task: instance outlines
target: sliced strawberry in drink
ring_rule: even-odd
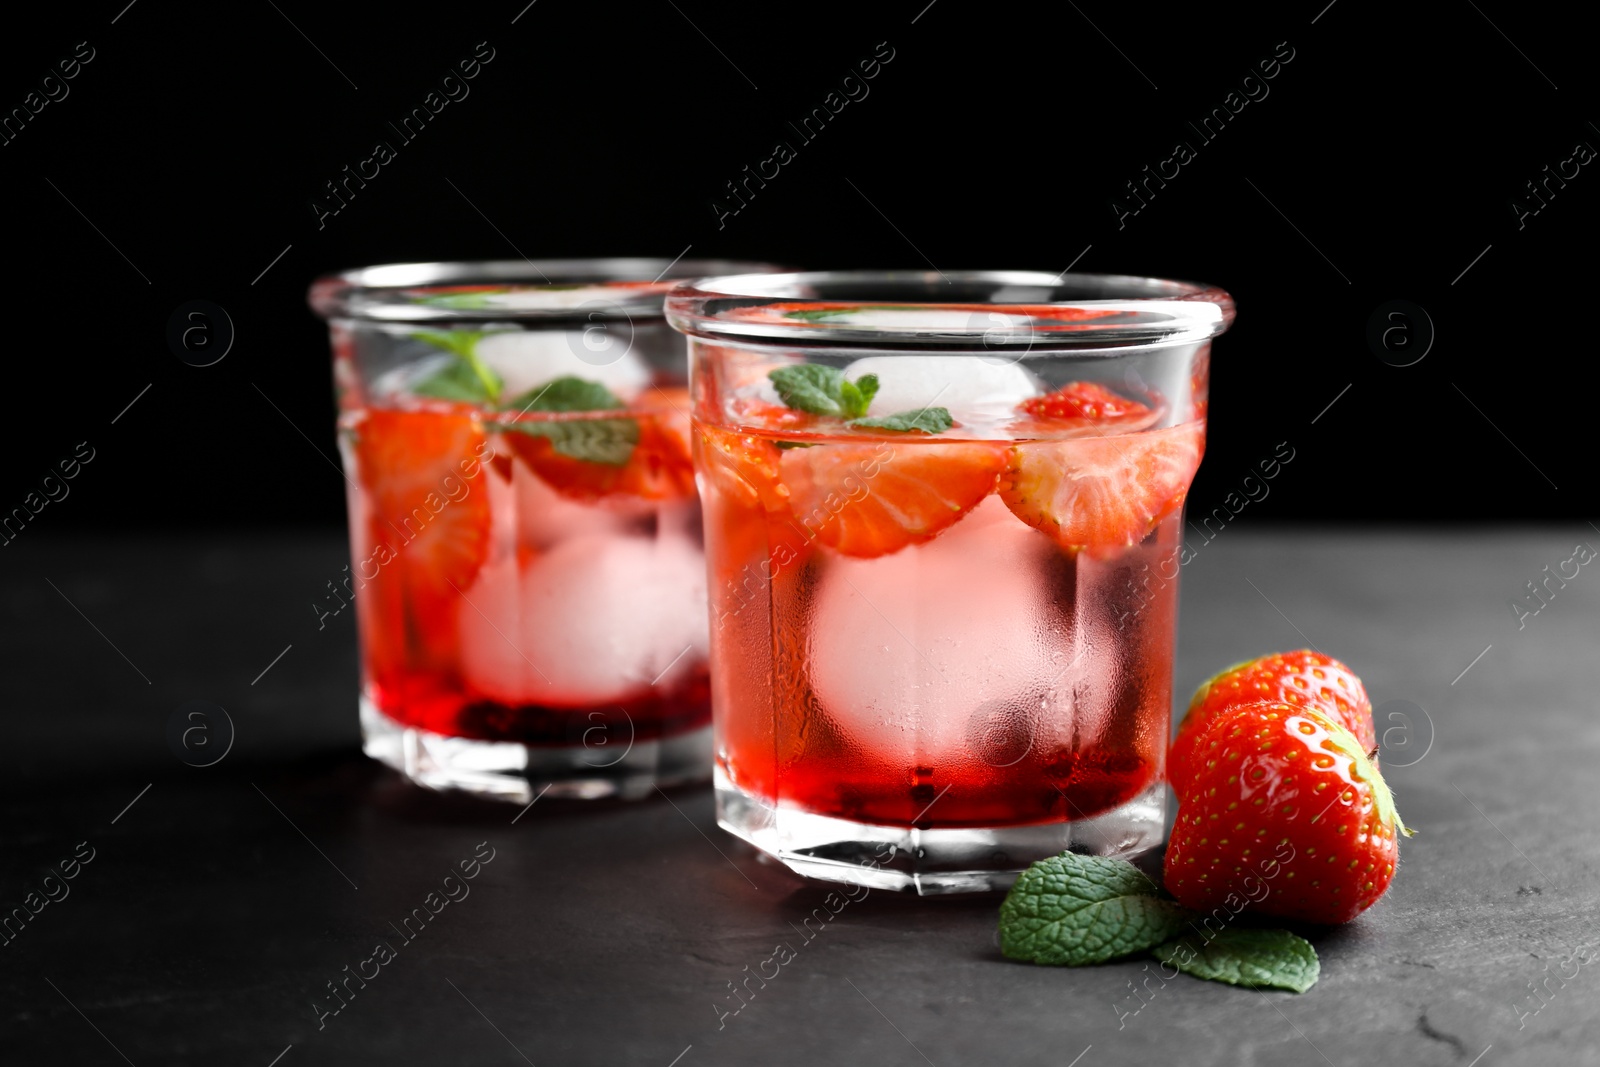
[[[1120,395],[1097,383],[1077,381],[1070,383],[1051,393],[1026,399],[1018,407],[1019,411],[1041,420],[1087,425],[1125,427],[1146,422],[1153,413],[1147,405]]]
[[[547,484],[567,498],[589,503],[620,496],[649,500],[672,500],[693,496],[694,478],[687,439],[665,423],[664,415],[612,415],[601,422],[605,423],[633,422],[637,427],[637,440],[624,463],[617,464],[577,458],[557,450],[551,438],[507,430],[500,439]]]
[[[397,587],[409,609],[404,620],[392,619],[376,625],[405,626],[406,642],[446,656],[459,592],[471,584],[488,553],[490,540],[490,502],[481,464],[489,454],[486,432],[477,416],[454,406],[415,411],[371,411],[353,425],[353,447],[359,481],[369,496],[368,530],[373,553],[365,568],[378,567],[374,582],[385,586],[385,595],[376,599],[395,607]]]
[[[732,400],[729,405],[731,416],[742,425],[780,432],[812,429],[817,421],[817,416],[757,397],[739,397]]]
[[[1142,541],[1161,519],[1181,507],[1203,451],[1203,427],[1197,422],[1164,429],[1116,436],[1022,443],[1011,447],[1006,468],[999,482],[999,493],[1014,514],[1067,548],[1127,545]]]
[[[793,519],[805,535],[849,557],[877,557],[930,540],[978,505],[995,487],[1006,460],[1002,446],[979,442],[914,444],[885,440],[855,444],[835,444],[786,449],[779,460],[779,476]]]
[[[776,568],[789,567],[805,557],[812,538],[793,516],[788,505],[788,493],[779,480],[782,452],[774,443],[762,437],[699,424],[695,429],[700,471],[706,482],[703,500],[707,516],[707,536],[720,538],[721,550],[707,555],[726,564],[727,574],[718,577],[719,586],[728,580],[740,585],[753,573],[761,573],[764,581]]]

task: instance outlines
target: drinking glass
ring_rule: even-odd
[[[654,788],[706,778],[711,764],[703,549],[691,463],[684,345],[663,321],[662,296],[677,280],[711,272],[762,270],[760,265],[642,259],[595,260],[392,264],[322,278],[311,287],[310,305],[330,323],[340,445],[348,488],[352,565],[336,595],[356,603],[361,655],[360,713],[365,751],[425,786],[470,791],[526,804],[540,796],[642,796]]]
[[[666,316],[690,341],[694,458],[703,506],[711,608],[711,697],[715,715],[715,784],[721,825],[805,876],[927,893],[1005,888],[1028,863],[1064,850],[1127,857],[1160,843],[1164,812],[1163,766],[1170,716],[1183,503],[1204,448],[1209,343],[1233,321],[1229,295],[1206,285],[1134,277],[1008,272],[820,272],[703,278],[672,290]]]

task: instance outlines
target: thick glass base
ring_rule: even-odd
[[[715,774],[719,825],[807,877],[925,895],[1006,890],[1032,862],[1066,851],[1130,859],[1160,844],[1164,830],[1165,784],[1159,781],[1120,807],[1086,820],[1039,825],[949,829],[933,829],[869,824],[803,811],[747,794],[729,783],[720,766]]]
[[[640,799],[656,789],[703,781],[711,775],[712,729],[709,725],[676,737],[642,741],[569,746],[536,746],[513,742],[494,742],[451,737],[408,726],[385,716],[365,694],[359,701],[364,753],[405,774],[412,781],[430,789],[459,791],[525,805],[541,796],[587,799],[610,797]]]

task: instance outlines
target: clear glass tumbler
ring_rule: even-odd
[[[711,772],[704,555],[690,456],[686,364],[682,341],[663,321],[662,296],[678,280],[710,272],[765,269],[752,264],[612,260],[394,264],[319,279],[309,302],[330,324],[354,563],[344,585],[357,604],[362,678],[360,709],[365,751],[426,786],[470,791],[526,804],[539,796],[642,796],[655,787],[704,779]]]
[[[1160,843],[1164,811],[1163,761],[1169,729],[1183,501],[1203,453],[1209,345],[1234,318],[1227,293],[1197,284],[1127,277],[1000,272],[865,272],[724,276],[682,284],[667,297],[668,321],[690,337],[694,443],[710,578],[711,674],[719,819],[722,825],[805,876],[927,893],[1005,888],[1028,863],[1065,850],[1126,857]]]

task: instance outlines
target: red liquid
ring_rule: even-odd
[[[828,522],[844,521],[859,504],[843,495],[836,517],[797,523],[785,503],[799,491],[786,462],[768,439],[697,424],[711,581],[718,767],[730,785],[783,807],[867,823],[934,828],[1016,826],[1090,818],[1130,801],[1160,779],[1169,724],[1181,513],[1173,509],[1140,543],[1063,548],[990,495],[932,538],[868,558],[851,558],[825,543]],[[862,468],[861,501],[876,493],[898,509],[909,490],[893,478],[921,470],[914,450],[931,445],[910,437],[896,441],[880,469]],[[858,439],[819,444],[806,455],[814,470],[824,448],[863,448]],[[1003,440],[975,446],[1009,449]]]
[[[341,446],[351,478],[352,582],[358,607],[364,691],[380,712],[397,722],[447,736],[544,746],[588,748],[678,736],[710,722],[709,677],[706,666],[703,550],[683,420],[674,416],[686,398],[652,389],[655,406],[605,414],[639,424],[639,441],[626,465],[583,462],[555,453],[546,438],[493,429],[468,405],[408,399],[405,409],[357,409],[341,418]]]

